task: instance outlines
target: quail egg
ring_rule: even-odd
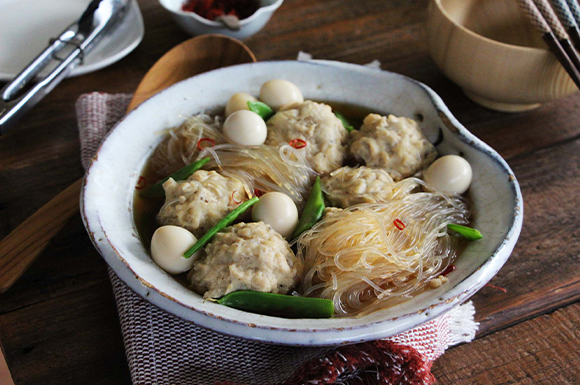
[[[270,226],[284,237],[290,238],[298,222],[298,211],[294,202],[290,197],[283,193],[277,192],[270,192],[261,196],[259,201],[255,204],[252,210],[252,221],[262,221]]]

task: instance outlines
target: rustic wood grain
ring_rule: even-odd
[[[257,61],[254,54],[242,43],[227,37],[210,35],[190,39],[174,47],[160,58],[151,68],[144,77],[137,88],[126,111],[130,111],[149,98],[168,87],[180,81],[205,72],[218,68]]]
[[[14,283],[34,261],[56,234],[61,231],[71,217],[79,210],[79,196],[84,179],[80,179],[55,197],[46,205],[26,220],[0,242],[0,293],[10,288]]]
[[[441,385],[451,384],[456,385],[476,384],[480,385],[503,384],[519,384],[523,385],[542,384],[577,384],[580,377],[580,348],[578,341],[580,334],[580,303],[570,306],[512,327],[450,350],[434,363],[433,372]]]
[[[10,371],[6,362],[1,344],[0,345],[0,384],[5,385],[14,385]]]
[[[71,220],[46,248],[42,255],[10,290],[0,296],[0,316],[25,307],[32,307],[37,304],[73,293],[77,291],[100,285],[104,282],[108,282],[107,265],[94,248],[85,230],[79,215],[75,215]],[[0,341],[2,336],[0,328]]]
[[[402,73],[425,83],[439,93],[452,112],[468,129],[493,147],[507,159],[522,187],[525,207],[523,231],[513,255],[491,283],[506,288],[507,294],[487,286],[474,296],[478,319],[482,322],[479,341],[452,349],[436,363],[435,372],[442,384],[575,383],[578,373],[573,367],[567,374],[558,374],[557,370],[578,366],[578,352],[566,344],[579,344],[577,305],[573,305],[580,297],[580,284],[575,271],[580,253],[578,208],[580,171],[580,95],[576,94],[532,111],[513,115],[487,110],[476,105],[438,71],[427,52],[424,28],[427,0],[367,0],[360,2],[341,0],[286,0],[265,29],[245,42],[259,60],[294,59],[299,50],[311,53],[318,59],[340,60],[363,64],[378,58],[384,69]],[[5,356],[16,384],[77,383],[130,384],[130,379],[124,356],[115,305],[108,280],[106,265],[91,245],[79,216],[75,216],[53,240],[39,258],[10,290],[0,295],[0,338],[5,348]],[[50,199],[82,176],[74,103],[83,92],[132,92],[149,68],[167,51],[188,38],[155,0],[141,0],[139,4],[144,17],[146,34],[140,46],[123,60],[97,72],[64,81],[21,120],[12,131],[0,138],[0,238],[4,237]],[[546,341],[553,345],[550,349],[532,335],[547,329]],[[573,320],[576,326],[564,321],[565,316]],[[512,365],[511,361],[520,363],[524,370]],[[550,316],[543,315],[567,305]]]
[[[125,384],[130,383],[117,314],[110,283],[103,281],[100,285],[42,302],[34,306],[24,307],[4,315],[0,319],[4,347],[15,384],[60,384]],[[69,319],[76,319],[73,324]]]
[[[573,266],[577,266],[580,253],[580,221],[578,217],[578,204],[580,197],[578,186],[580,171],[580,139],[576,139],[548,148],[543,148],[512,160],[510,164],[519,180],[524,200],[524,225],[520,240],[508,262],[496,277],[492,280],[493,284],[505,288],[507,293],[487,288],[481,291],[474,299],[481,323],[480,333],[486,333],[580,300],[580,278]]]

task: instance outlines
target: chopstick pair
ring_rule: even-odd
[[[551,0],[552,6],[555,12],[566,30],[572,41],[577,49],[580,49],[580,31],[579,27],[580,23],[580,5],[577,0]]]
[[[580,57],[576,49],[580,49],[580,6],[577,0],[550,0],[552,5],[546,0],[517,0],[518,4],[534,27],[541,32],[544,40],[579,89],[580,89]],[[569,39],[571,35],[574,43]]]

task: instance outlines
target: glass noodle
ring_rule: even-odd
[[[314,227],[301,235],[297,242],[298,254],[305,262],[305,274],[301,284],[304,295],[332,299],[338,316],[360,316],[401,303],[425,289],[430,280],[434,279],[455,259],[459,240],[447,234],[446,223],[467,224],[469,215],[468,206],[460,196],[450,197],[440,193],[417,192],[383,203],[361,204],[342,210],[332,210]],[[416,178],[415,183],[424,183]]]
[[[319,297],[333,300],[337,316],[360,316],[401,303],[422,291],[452,263],[460,249],[459,239],[447,234],[447,223],[469,224],[469,204],[460,196],[450,196],[437,192],[420,192],[424,182],[416,178],[408,178],[398,182],[387,183],[382,190],[380,203],[363,203],[343,209],[332,209],[311,229],[303,233],[296,242],[297,256],[304,261],[305,269],[298,289],[305,296]],[[289,145],[278,147],[264,145],[251,147],[229,144],[221,132],[222,119],[200,114],[188,119],[178,127],[167,130],[167,139],[159,145],[152,157],[149,169],[160,178],[202,157],[210,157],[210,161],[204,168],[219,171],[221,175],[239,178],[248,188],[249,198],[258,192],[279,191],[291,197],[301,210],[316,174],[301,153]],[[347,198],[344,191],[335,191],[336,198]],[[375,196],[361,196],[362,201],[377,200]]]
[[[185,165],[205,157],[212,158],[203,169],[219,170],[222,175],[239,178],[251,188],[252,193],[256,190],[263,192],[277,191],[288,195],[301,208],[316,174],[301,153],[289,145],[284,145],[279,148],[264,145],[249,147],[228,143],[221,131],[222,122],[218,117],[212,118],[204,114],[199,114],[188,119],[178,127],[167,130],[168,138],[159,145],[152,157],[151,167],[160,178]]]

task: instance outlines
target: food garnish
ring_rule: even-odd
[[[442,276],[446,276],[447,275],[453,271],[456,270],[456,266],[454,264],[450,264],[441,274]]]
[[[341,113],[337,112],[335,112],[335,116],[341,121],[345,129],[349,132],[353,131],[354,129],[354,128],[345,117]]]
[[[162,180],[140,192],[140,196],[145,197],[162,197],[166,194],[163,188],[163,183],[165,183],[169,178],[173,178],[175,181],[184,180],[186,179],[206,164],[210,159],[208,156],[184,167],[178,170]]]
[[[275,114],[274,110],[264,103],[259,101],[248,101],[247,103],[250,110],[251,111],[259,115],[265,121],[266,121]]]
[[[292,237],[294,239],[301,235],[305,231],[311,228],[319,221],[323,214],[325,208],[324,199],[322,191],[320,177],[317,177],[310,192],[309,196]]]
[[[217,233],[223,229],[228,226],[237,219],[237,217],[246,211],[246,209],[250,207],[260,200],[259,198],[255,197],[251,199],[244,202],[237,207],[231,212],[227,215],[221,220],[205,234],[189,249],[182,255],[186,258],[191,257],[194,253],[206,245],[213,237]]]
[[[448,229],[452,230],[453,231],[462,237],[466,239],[471,241],[476,240],[483,238],[483,236],[479,230],[465,226],[456,224],[447,224]]]
[[[213,147],[215,146],[215,142],[213,139],[209,138],[201,138],[197,143],[197,149],[200,151],[207,147]],[[205,142],[210,143],[210,145],[202,146],[203,142],[204,144]]]
[[[395,219],[393,223],[396,228],[402,231],[403,230],[405,229],[406,225],[399,219]]]
[[[306,297],[251,291],[237,291],[228,294],[216,301],[217,303],[240,310],[266,315],[287,318],[329,318],[333,316],[334,312],[334,308],[333,301],[327,299]]]
[[[144,176],[140,176],[137,183],[134,189],[141,190],[145,187],[147,183],[147,179]]]
[[[289,144],[290,146],[296,149],[300,149],[305,147],[307,146],[307,142],[305,140],[301,139],[294,139],[289,142]]]
[[[237,194],[237,190],[235,190],[232,192],[231,199],[235,204],[240,204],[241,202],[240,200],[236,200],[235,197],[236,192]]]

